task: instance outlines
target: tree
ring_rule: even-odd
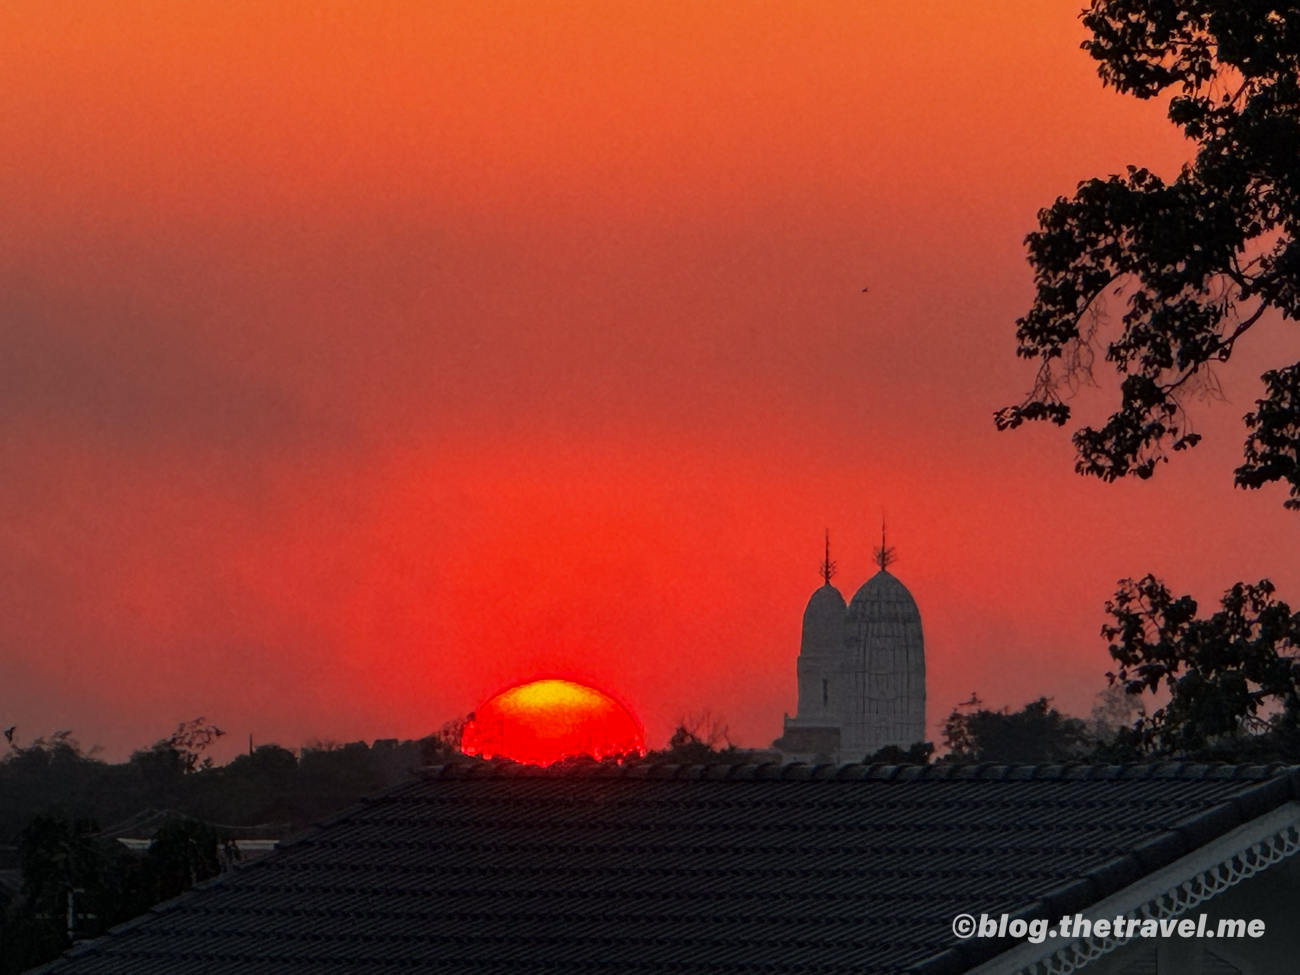
[[[298,768],[298,759],[292,751],[274,743],[257,746],[251,753],[237,755],[224,769],[228,778],[270,783],[289,779]]]
[[[19,845],[23,900],[26,910],[36,917],[48,920],[57,931],[65,928],[69,894],[74,890],[98,890],[104,887],[104,878],[108,870],[108,858],[99,834],[99,825],[90,820],[69,821],[53,816],[43,815],[34,818],[23,831]]]
[[[1039,212],[1039,228],[1025,239],[1037,286],[1033,306],[1017,323],[1018,355],[1040,361],[1034,388],[1022,402],[994,414],[1000,430],[1038,419],[1065,426],[1072,414],[1067,399],[1080,383],[1089,382],[1099,353],[1120,378],[1120,407],[1097,429],[1085,426],[1073,433],[1077,472],[1111,481],[1126,476],[1149,478],[1168,455],[1199,443],[1183,404],[1189,394],[1218,395],[1214,364],[1229,360],[1241,339],[1272,312],[1286,322],[1300,310],[1300,4],[1234,0],[1092,0],[1082,19],[1091,36],[1082,46],[1098,63],[1103,84],[1145,100],[1169,93],[1168,118],[1196,145],[1194,157],[1169,184],[1144,168],[1080,183],[1075,194]],[[1110,679],[1133,695],[1167,688],[1171,702],[1110,743],[1114,754],[1193,753],[1219,749],[1222,758],[1258,754],[1264,738],[1280,747],[1300,722],[1290,670],[1295,637],[1280,622],[1289,612],[1268,582],[1234,585],[1213,617],[1197,620],[1195,599],[1173,595],[1151,575],[1123,581],[1108,609],[1117,622],[1102,629],[1120,669]],[[1244,463],[1235,470],[1235,485],[1252,489],[1277,481],[1289,485],[1285,508],[1300,511],[1300,366],[1300,361],[1263,372],[1263,396],[1245,417]],[[1123,294],[1126,307],[1117,329],[1104,344],[1105,300]]]
[[[698,712],[691,712],[681,718],[665,749],[650,753],[648,757],[657,760],[681,764],[742,764],[749,759],[729,738],[729,729],[725,722],[706,708]]]
[[[934,750],[932,742],[917,742],[905,749],[896,745],[886,746],[864,758],[864,764],[915,765],[928,765]]]
[[[0,751],[0,845],[18,846],[23,891],[7,905],[0,901],[0,975],[18,975],[54,958],[70,944],[69,904],[75,937],[90,936],[128,919],[210,877],[239,856],[237,846],[211,823],[302,825],[355,803],[363,796],[411,775],[424,753],[452,754],[460,733],[454,722],[423,741],[378,741],[372,749],[363,742],[304,749],[301,761],[291,751],[270,743],[217,768],[201,754],[220,733],[201,719],[181,724],[172,736],[133,753],[129,762],[111,765],[83,753],[72,732],[63,731]],[[101,832],[96,822],[155,821],[159,809],[169,811],[143,857]]]
[[[1080,382],[1092,379],[1107,295],[1127,295],[1119,334],[1105,344],[1104,356],[1121,378],[1121,405],[1098,430],[1085,426],[1074,433],[1078,472],[1111,480],[1125,476],[1150,477],[1168,449],[1183,451],[1199,442],[1183,406],[1188,393],[1218,391],[1212,365],[1229,359],[1239,342],[1272,309],[1288,320],[1300,313],[1300,79],[1300,5],[1242,0],[1093,0],[1082,20],[1093,36],[1082,45],[1098,63],[1103,84],[1145,100],[1173,90],[1167,115],[1196,145],[1195,157],[1169,184],[1144,168],[1129,166],[1126,175],[1083,181],[1072,198],[1061,198],[1039,213],[1039,228],[1026,239],[1037,290],[1032,308],[1017,324],[1018,355],[1041,363],[1034,386],[1024,401],[994,414],[1000,430],[1038,419],[1064,426],[1072,414],[1066,399]],[[1286,507],[1300,511],[1300,362],[1264,372],[1264,396],[1246,416],[1245,462],[1234,471],[1237,486],[1253,489],[1277,480],[1290,485]]]
[[[1221,610],[1206,618],[1197,618],[1198,604],[1189,596],[1176,597],[1157,579],[1150,575],[1136,581],[1126,579],[1106,610],[1116,621],[1102,628],[1112,656],[1119,664],[1118,673],[1107,674],[1111,681],[1134,695],[1168,689],[1170,702],[1135,723],[1128,742],[1138,750],[1160,754],[1225,755],[1271,750],[1292,761],[1300,755],[1300,613],[1274,597],[1274,587],[1266,579],[1254,585],[1236,583],[1221,599]]]
[[[130,765],[136,772],[150,804],[156,807],[168,808],[182,803],[182,797],[185,787],[184,779],[192,774],[212,770],[213,764],[210,757],[203,757],[203,752],[224,733],[200,717],[180,724],[170,737],[156,741],[150,748],[134,751],[130,758]]]
[[[93,819],[71,820],[51,815],[38,815],[23,830],[19,845],[23,896],[0,920],[0,975],[13,975],[55,958],[77,938],[94,936],[218,874],[224,866],[219,850],[220,838],[214,826],[191,818],[172,816],[160,827],[143,858],[137,857],[116,841],[103,835]]]
[[[1088,735],[1100,745],[1112,743],[1118,738],[1125,736],[1135,723],[1146,715],[1145,703],[1140,696],[1129,694],[1125,685],[1111,681],[1106,688],[1097,694],[1086,725]]]
[[[101,814],[114,815],[124,791],[109,781],[111,769],[106,764],[84,753],[71,732],[61,731],[48,736],[37,737],[29,746],[9,748],[0,758],[0,846],[19,844],[21,831],[34,816],[43,813],[55,813],[66,818],[100,818]]]
[[[71,944],[71,935],[93,934],[136,913],[131,885],[121,883],[129,871],[122,870],[128,855],[122,846],[100,836],[98,824],[86,819],[69,820],[50,815],[35,816],[22,831],[18,847],[22,879],[21,898],[0,926],[0,974],[16,973],[54,958]]]
[[[958,705],[945,722],[943,733],[949,762],[1052,763],[1078,760],[1089,752],[1092,744],[1083,721],[1063,714],[1052,707],[1049,698],[1043,697],[1026,705],[1019,711],[985,709],[975,694],[971,699]]]
[[[460,750],[461,742],[468,717],[458,717],[446,721],[436,732],[420,740],[420,763],[426,767],[464,759],[465,757]]]
[[[221,855],[222,839],[214,826],[190,817],[174,816],[168,818],[157,831],[146,853],[144,874],[149,888],[147,892],[151,903],[174,898],[195,885],[218,875],[224,869]]]
[[[182,722],[169,739],[156,743],[155,748],[168,747],[180,757],[187,772],[193,772],[213,767],[211,757],[204,757],[203,752],[226,733],[210,723],[202,716],[190,721]]]

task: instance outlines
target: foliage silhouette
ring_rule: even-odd
[[[217,829],[208,823],[188,817],[171,817],[158,829],[146,854],[143,873],[147,884],[145,895],[155,903],[178,896],[195,885],[218,875],[223,869],[223,847],[228,849]]]
[[[25,824],[37,815],[50,814],[66,819],[93,819],[101,823],[120,823],[147,810],[169,810],[209,822],[243,826],[269,824],[283,827],[302,826],[351,805],[362,797],[407,779],[431,758],[445,759],[453,753],[435,736],[415,741],[382,741],[303,749],[299,755],[273,744],[263,745],[223,766],[208,765],[174,749],[167,738],[134,753],[127,762],[112,765],[84,754],[71,735],[43,739],[0,755],[0,847],[14,847]]]
[[[1025,705],[1021,711],[985,709],[975,694],[954,709],[944,724],[943,737],[947,752],[942,761],[953,763],[980,762],[1016,763],[1057,763],[1081,760],[1090,754],[1094,745],[1083,720],[1065,715],[1051,707],[1049,698],[1044,697]]]
[[[930,742],[918,742],[905,749],[895,745],[889,745],[864,758],[864,764],[913,765],[922,765],[929,764],[934,751],[934,745]]]
[[[651,760],[683,764],[742,764],[750,760],[748,753],[739,749],[731,742],[727,725],[706,708],[699,712],[693,712],[683,717],[673,732],[665,749],[648,753],[646,757]]]
[[[171,737],[158,743],[154,747],[167,747],[181,759],[185,772],[191,772],[212,767],[212,758],[203,756],[203,752],[226,732],[207,722],[202,716],[196,719],[181,723]]]
[[[128,919],[218,873],[237,853],[214,822],[239,827],[267,826],[275,834],[301,827],[407,778],[430,757],[445,760],[455,754],[445,734],[414,741],[391,740],[303,749],[301,756],[272,743],[217,767],[201,753],[216,737],[201,719],[182,724],[173,735],[133,754],[127,762],[112,765],[84,754],[72,734],[64,731],[0,755],[0,855],[14,850],[23,878],[22,893],[0,913],[0,975],[15,975],[57,957],[69,944],[68,901],[72,896],[76,935],[90,935]],[[162,821],[143,857],[101,832],[98,823],[121,823],[158,809],[178,811]]]
[[[1138,722],[1121,743],[1140,753],[1196,755],[1218,757],[1274,752],[1290,760],[1300,759],[1299,737],[1300,714],[1300,614],[1274,596],[1274,587],[1266,579],[1254,585],[1237,583],[1223,595],[1220,611],[1199,619],[1197,602],[1189,596],[1176,597],[1151,574],[1138,580],[1125,580],[1106,610],[1115,620],[1102,629],[1118,667],[1108,678],[1131,694],[1167,690],[1169,702]]]
[[[1240,341],[1272,312],[1286,322],[1300,315],[1300,24],[1300,8],[1293,4],[1226,3],[1215,0],[1093,0],[1081,19],[1092,35],[1082,46],[1098,63],[1102,84],[1144,100],[1170,92],[1168,117],[1195,146],[1194,159],[1169,183],[1143,168],[1080,183],[1075,194],[1039,211],[1038,228],[1025,239],[1037,287],[1032,307],[1017,323],[1018,355],[1040,362],[1034,388],[1022,402],[994,413],[1000,430],[1043,419],[1064,426],[1072,415],[1067,400],[1081,383],[1091,382],[1098,353],[1120,379],[1120,406],[1100,428],[1082,427],[1073,434],[1077,472],[1110,481],[1126,476],[1149,478],[1168,455],[1199,443],[1183,403],[1188,395],[1219,396],[1213,365],[1230,359]],[[1165,689],[1171,701],[1106,745],[1111,757],[1208,753],[1227,758],[1287,749],[1296,723],[1293,620],[1268,581],[1236,584],[1224,598],[1222,611],[1199,621],[1191,596],[1175,597],[1151,575],[1123,581],[1107,609],[1116,620],[1102,629],[1120,669],[1110,680],[1133,695]],[[1262,374],[1264,395],[1243,419],[1248,432],[1234,484],[1251,490],[1279,481],[1289,487],[1284,507],[1300,511],[1300,363],[1283,364]],[[1117,332],[1104,341],[1105,300],[1114,295],[1126,296]]]
[[[1228,360],[1238,343],[1272,309],[1288,320],[1300,314],[1300,165],[1300,8],[1290,5],[1181,0],[1094,0],[1082,19],[1092,35],[1082,46],[1097,60],[1103,84],[1145,100],[1174,89],[1167,116],[1196,146],[1195,157],[1170,184],[1143,168],[1129,166],[1126,175],[1084,181],[1072,198],[1061,198],[1039,213],[1039,228],[1026,239],[1037,288],[1033,307],[1017,322],[1018,355],[1041,362],[1034,388],[1024,401],[994,414],[999,429],[1014,428],[1031,419],[1066,424],[1072,414],[1066,399],[1080,382],[1091,381],[1107,295],[1127,294],[1119,334],[1104,344],[1104,358],[1121,377],[1121,405],[1099,429],[1084,427],[1074,433],[1078,472],[1111,480],[1125,476],[1150,477],[1168,449],[1185,450],[1199,442],[1183,406],[1189,392],[1217,393],[1212,364]],[[1300,362],[1264,372],[1265,395],[1244,419],[1249,433],[1235,483],[1249,489],[1280,480],[1290,486],[1286,507],[1300,510]]]
[[[71,944],[73,938],[93,936],[191,888],[196,884],[217,875],[223,868],[218,831],[210,825],[185,817],[171,817],[161,826],[143,858],[101,833],[98,824],[88,819],[70,820],[43,814],[32,819],[20,835],[19,856],[22,875],[22,895],[0,919],[0,975],[12,975],[53,959]]]

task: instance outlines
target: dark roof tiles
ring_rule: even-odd
[[[957,945],[949,925],[957,912],[1055,915],[1083,908],[1299,794],[1296,770],[1275,766],[1236,767],[1184,763],[1146,766],[628,765],[584,765],[547,769],[479,764],[444,766],[286,842],[277,851],[66,955],[49,975],[290,975],[365,975],[394,972],[513,973],[540,971],[804,975],[808,973],[961,972],[1006,947],[992,940]]]

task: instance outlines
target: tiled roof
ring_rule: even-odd
[[[1055,917],[1084,908],[1234,828],[1300,795],[1300,768],[1181,765],[1104,766],[642,766],[548,769],[447,765],[315,828],[282,848],[73,951],[43,971],[55,975],[349,975],[408,972],[489,973],[787,973],[960,972],[1010,946],[986,939],[958,947],[949,924],[961,912]]]

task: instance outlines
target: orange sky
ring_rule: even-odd
[[[685,713],[711,707],[746,746],[767,744],[794,708],[798,626],[829,526],[846,596],[866,579],[882,506],[925,623],[932,727],[973,690],[997,706],[1046,694],[1082,714],[1104,682],[1103,603],[1120,577],[1153,571],[1210,602],[1232,581],[1268,576],[1300,602],[1300,523],[1281,509],[1282,491],[1234,492],[1230,484],[1261,369],[1300,357],[1296,332],[1275,321],[1220,375],[1230,401],[1198,408],[1205,443],[1145,483],[1105,485],[1075,477],[1067,434],[1054,428],[996,434],[990,414],[1024,393],[1033,369],[1013,356],[1013,324],[1032,294],[1022,243],[1038,209],[1085,178],[1139,163],[1171,176],[1188,151],[1160,109],[1103,91],[1080,43],[1077,2],[657,4],[129,2],[97,6],[33,0],[0,8],[0,617],[0,724],[18,723],[20,740],[65,727],[117,758],[201,713],[236,735],[284,742],[422,735],[516,680],[561,672],[606,688],[638,710],[652,745]],[[1081,416],[1100,416],[1105,391],[1080,397]]]

